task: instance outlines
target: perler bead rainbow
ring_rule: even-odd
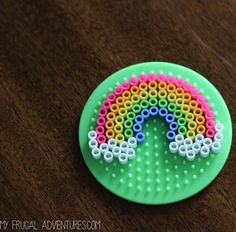
[[[151,118],[158,117],[162,118],[168,125],[169,129],[166,134],[166,138],[169,142],[169,149],[171,153],[176,153],[190,161],[194,160],[197,155],[204,157],[208,156],[210,152],[218,153],[221,148],[221,143],[224,137],[223,132],[224,126],[220,122],[216,123],[214,119],[214,113],[211,109],[204,96],[200,94],[200,90],[192,87],[191,83],[185,83],[183,79],[163,74],[156,75],[152,73],[148,75],[142,74],[137,78],[132,76],[128,82],[124,81],[121,85],[114,88],[114,92],[108,94],[106,100],[103,101],[102,106],[98,111],[97,125],[95,130],[90,130],[88,134],[89,142],[91,153],[94,159],[99,159],[103,156],[104,160],[109,163],[114,159],[118,159],[121,164],[125,164],[136,157],[135,148],[146,140],[143,131],[143,123]]]

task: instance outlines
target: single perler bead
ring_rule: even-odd
[[[202,109],[204,113],[210,110],[210,105],[207,103],[203,103],[201,109],[202,107]]]
[[[214,136],[214,141],[222,142],[224,138],[224,136],[222,132],[217,132]]]
[[[131,77],[130,82],[131,86],[137,86],[139,83],[139,79],[135,77]]]
[[[114,103],[116,98],[116,95],[113,93],[109,93],[107,96],[107,100],[111,102],[112,103]]]
[[[102,107],[108,110],[109,108],[110,110],[111,102],[107,100],[106,100],[104,100],[102,104]]]
[[[174,122],[175,119],[173,114],[167,114],[165,118],[166,122],[169,124],[173,122]]]
[[[161,99],[166,99],[167,95],[167,91],[165,90],[160,90],[158,93],[158,98]]]
[[[179,146],[179,148],[178,152],[180,156],[186,156],[187,150],[188,152],[188,147],[185,145],[183,144]]]
[[[207,120],[206,123],[206,128],[209,129],[214,129],[215,125],[213,120]]]
[[[124,117],[123,117],[119,115],[115,118],[115,123],[118,124],[123,124],[124,122]],[[112,128],[114,127],[114,123],[114,122],[111,121],[109,122],[113,122],[112,123],[109,124],[112,124],[113,123],[113,127],[112,125],[111,129]],[[107,128],[107,127],[106,126],[106,128]]]
[[[218,132],[223,132],[224,128],[224,125],[221,123],[216,123],[215,127],[215,131]]]
[[[209,110],[210,111],[206,111],[205,114],[206,121],[207,120],[213,120],[214,118],[214,113],[213,112]]]
[[[104,117],[98,117],[96,121],[99,126],[104,126],[106,122],[106,118]]]
[[[101,117],[105,117],[107,113],[107,109],[106,109],[103,107],[98,110],[98,115]]]
[[[196,155],[195,151],[191,149],[192,150],[188,150],[186,153],[186,159],[190,161],[194,160],[195,159],[195,155]]]
[[[166,82],[169,84],[174,84],[175,82],[175,77],[173,76],[169,76],[168,78],[167,76]]]
[[[168,104],[168,108],[167,106],[169,112],[174,113],[175,113],[175,112],[177,109],[177,107],[175,103],[172,102]]]
[[[169,129],[172,131],[174,131],[178,130],[178,123],[176,122],[171,122],[169,125]]]
[[[156,90],[158,85],[157,86],[157,82],[155,81],[150,81],[148,84],[149,91],[150,90]]]
[[[139,87],[137,86],[132,86],[130,89],[131,95],[132,93],[131,100],[132,98],[133,95],[137,95],[138,96],[139,91]]]
[[[132,101],[128,101],[130,100],[126,101],[125,101],[124,106],[128,112],[129,111],[131,110],[133,105]]]
[[[211,148],[212,144],[212,139],[208,138],[204,138],[203,142],[203,146],[207,146],[207,147]]]
[[[173,141],[169,144],[169,149],[171,153],[177,153],[178,152],[179,144],[177,142]]]
[[[99,147],[102,154],[106,154],[104,153],[107,152],[109,149],[109,147],[107,143],[103,143],[99,145],[101,146]]]
[[[132,148],[127,148],[126,151],[126,153],[128,157],[128,159],[132,160],[133,159],[136,157],[136,153],[134,149]]]
[[[128,141],[129,147],[134,148],[138,147],[137,146],[137,141],[135,137],[132,137],[128,139]]]
[[[183,88],[185,92],[190,93],[191,93],[192,87],[193,86],[189,83],[185,83],[187,84],[184,84]]]
[[[150,114],[149,110],[145,109],[144,108],[141,112],[142,117],[146,120],[149,119],[150,115]]]
[[[166,75],[162,73],[157,76],[157,81],[160,82],[165,82],[166,80]]]
[[[142,91],[146,91],[147,93],[148,88],[148,84],[143,82],[139,84],[139,88],[140,92]]]
[[[160,99],[158,104],[160,108],[166,108],[168,105],[168,101],[165,99]]]
[[[110,151],[106,151],[103,156],[105,161],[108,163],[111,163],[113,160],[113,153]]]
[[[149,110],[151,117],[156,117],[158,114],[158,107],[154,106],[152,106],[152,108],[151,106]]]
[[[158,104],[158,100],[155,98],[150,98],[149,101],[149,105],[152,106],[157,106]]]
[[[215,141],[212,143],[212,147],[211,147],[213,152],[216,153],[218,153],[221,149],[221,143],[219,141]]]
[[[179,126],[178,131],[179,134],[185,135],[187,132],[187,128],[184,126]]]
[[[109,112],[106,116],[106,119],[112,121],[114,121],[116,116],[113,112]]]
[[[117,144],[116,140],[113,138],[112,138],[108,140],[108,145],[109,149],[113,149]]]
[[[118,157],[119,162],[124,165],[125,164],[127,164],[128,160],[128,155],[125,153],[120,153]]]
[[[125,129],[125,130],[124,134],[126,139],[128,139],[134,135],[132,134],[134,134],[132,129],[131,128],[129,129]]]
[[[175,93],[177,98],[181,98],[182,97],[184,93],[184,89],[182,88],[176,88]]]
[[[185,104],[189,103],[191,99],[191,95],[188,93],[184,93],[182,97],[182,99],[183,99]]]
[[[142,110],[143,109],[147,109],[149,106],[149,102],[146,100],[141,100],[140,105]]]
[[[129,100],[131,98],[131,94],[130,91],[126,90],[122,93],[123,100],[124,99],[125,100]]]
[[[210,152],[210,148],[207,146],[202,146],[200,150],[200,155],[203,157],[207,157],[208,156]]]
[[[198,125],[204,125],[205,121],[205,118],[201,115],[198,116],[197,115],[195,120]]]
[[[182,145],[184,142],[184,136],[181,134],[177,134],[175,138],[175,142],[176,142],[180,145]]]
[[[135,118],[135,122],[141,124],[141,126],[144,122],[144,118],[140,115],[137,115]]]
[[[199,143],[200,143],[200,145],[203,143],[204,137],[202,134],[197,134],[195,137],[195,141]]]
[[[174,93],[176,89],[176,86],[173,84],[168,84],[167,87],[167,92],[170,93],[174,94],[175,97],[176,95]]]
[[[157,78],[156,74],[152,73],[148,75],[148,81],[151,82],[156,82]]]
[[[142,131],[142,125],[139,123],[135,123],[133,126],[133,130],[136,134],[137,133]]]
[[[116,146],[112,148],[112,152],[115,158],[116,157],[117,158],[121,153],[121,148],[118,146]]]
[[[181,107],[181,109],[182,113],[187,114],[189,111],[190,113],[190,109],[189,105],[185,104],[184,103]]]
[[[215,133],[214,129],[210,128],[211,129],[207,129],[206,132],[206,137],[208,138],[212,138],[210,139],[214,138]]]
[[[175,110],[174,112],[174,116],[177,120],[178,119],[182,117],[182,112],[179,110]]]
[[[117,144],[120,144],[123,140],[124,142],[124,135],[122,134],[117,134],[115,137],[115,138],[117,142]]]
[[[184,140],[184,144],[187,148],[191,148],[193,143],[193,141],[189,138],[185,138]]]
[[[194,142],[192,146],[192,148],[195,152],[197,155],[199,153],[201,148],[201,144],[198,142]]]
[[[119,124],[117,124],[114,126],[114,130],[116,134],[122,134],[123,130],[123,125]]]
[[[122,107],[124,103],[124,98],[121,96],[120,96],[116,98],[116,104],[120,107]]]
[[[197,123],[194,121],[190,121],[188,124],[188,129],[191,130],[195,131],[197,127]]]
[[[175,78],[175,83],[176,87],[183,87],[184,85],[184,80],[180,78],[176,79]]]
[[[198,105],[201,106],[205,103],[205,97],[201,95],[200,94],[197,98]]]
[[[128,142],[124,141],[123,140],[120,144],[121,152],[126,152],[126,151],[128,148],[129,147]]]
[[[95,139],[91,139],[90,141],[89,139],[89,146],[91,150],[94,148],[98,147],[98,143]]]
[[[101,144],[106,142],[106,137],[103,135],[99,135],[98,134],[97,139],[98,144]]]
[[[127,129],[132,128],[133,124],[133,121],[129,119],[127,119],[124,124],[124,128]]]
[[[88,138],[91,139],[96,139],[97,135],[96,131],[92,130],[88,132]]]
[[[141,100],[147,100],[149,96],[148,92],[146,90],[142,90],[141,92],[140,90],[139,96]]]
[[[141,143],[144,142],[145,137],[143,133],[142,132],[138,132],[136,135],[136,137],[137,143]]]
[[[178,118],[177,122],[179,126],[185,126],[186,125],[186,121],[185,118],[181,117],[179,118]]]
[[[194,111],[194,108],[195,110],[198,106],[198,104],[196,100],[192,100],[189,102],[190,110]]]
[[[104,134],[105,130],[103,126],[98,126],[97,125],[96,130],[97,135],[101,135]]]
[[[161,118],[165,118],[168,113],[168,110],[166,108],[163,108],[159,109],[159,114]]]
[[[159,91],[164,90],[168,89],[167,88],[167,83],[165,82],[160,82],[158,85],[158,87]]]
[[[114,112],[112,113],[117,114],[119,111],[119,105],[115,103],[111,104],[110,108],[111,112]]]
[[[205,134],[206,129],[205,126],[201,125],[198,125],[196,129],[196,133],[199,134]]]
[[[114,89],[114,93],[116,96],[120,96],[122,93],[122,88],[120,86],[116,86]]]
[[[130,83],[128,82],[123,82],[121,86],[123,90],[129,90],[130,88]]]
[[[146,74],[141,74],[139,77],[139,81],[140,83],[144,83],[148,82],[148,78]]]
[[[166,136],[169,141],[174,141],[176,134],[174,131],[171,130],[167,132]]]
[[[105,134],[108,140],[109,139],[114,138],[115,137],[115,133],[114,130],[110,129],[108,129],[105,133]]]
[[[157,91],[152,89],[152,91],[151,89],[148,93],[149,98],[155,98],[156,99],[158,95],[158,92]]]
[[[188,130],[186,134],[186,137],[192,139],[190,140],[194,140],[195,135],[195,131],[191,130]]]
[[[176,96],[174,93],[169,93],[167,97],[168,102],[172,103],[175,102],[177,97]]]
[[[194,120],[194,116],[192,112],[191,114],[190,112],[186,114],[185,117],[186,121],[189,122],[193,121]]]
[[[141,106],[139,104],[135,104],[134,106],[133,104],[132,111],[136,114],[138,114],[141,110]]]
[[[122,106],[119,110],[119,115],[123,117],[125,117],[127,113],[127,109],[123,107]]]
[[[135,113],[131,111],[129,112],[128,112],[126,116],[128,120],[134,120],[136,115],[135,114]]]
[[[199,96],[200,92],[199,89],[193,88],[192,88],[190,93],[191,93],[192,98],[195,99]]]
[[[99,148],[96,147],[92,149],[91,154],[92,152],[92,157],[97,160],[101,158],[101,152]]]

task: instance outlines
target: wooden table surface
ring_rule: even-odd
[[[99,83],[112,73],[128,65],[146,61],[167,61],[180,64],[191,68],[202,74],[216,86],[224,98],[230,110],[234,131],[236,126],[236,106],[235,102],[236,84],[236,0],[200,1],[175,0],[145,1],[79,1],[61,1],[44,0],[42,1],[1,1],[0,12],[0,105],[1,120],[0,141],[0,220],[11,220],[15,219],[34,220],[40,223],[44,220],[101,220],[101,231],[236,231],[236,145],[233,143],[228,161],[215,181],[206,189],[190,199],[174,204],[162,206],[145,206],[125,201],[109,192],[96,181],[88,170],[83,160],[78,143],[77,128],[82,110],[89,96]]]

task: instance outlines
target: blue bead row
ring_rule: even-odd
[[[170,141],[174,141],[176,134],[175,130],[176,132],[178,129],[178,124],[175,120],[175,118],[173,114],[169,113],[167,108],[159,108],[155,106],[153,106],[149,108],[151,109],[143,109],[140,114],[135,116],[134,122],[135,122],[132,128],[136,135],[136,138],[138,143],[142,143],[143,142],[145,137],[143,133],[142,132],[142,125],[143,125],[145,120],[155,117],[159,115],[161,118],[165,119],[169,126],[169,130],[166,135],[167,139]]]

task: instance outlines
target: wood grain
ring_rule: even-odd
[[[216,180],[206,189],[192,198],[175,204],[162,206],[148,206],[131,203],[114,196],[95,181],[84,163],[78,146],[77,129],[80,116],[87,99],[97,85],[112,73],[128,65],[145,61],[167,61],[177,63],[191,68],[202,74],[216,86],[224,98],[230,110],[234,132],[236,127],[236,105],[235,101],[236,83],[236,0],[198,1],[171,0],[149,1],[87,1],[62,1],[42,0],[44,1],[1,1],[0,12],[0,104],[1,124],[0,139],[0,219],[10,220],[15,219],[31,219],[40,222],[44,220],[87,219],[101,220],[101,231],[236,231],[236,145],[233,143],[228,161]]]

